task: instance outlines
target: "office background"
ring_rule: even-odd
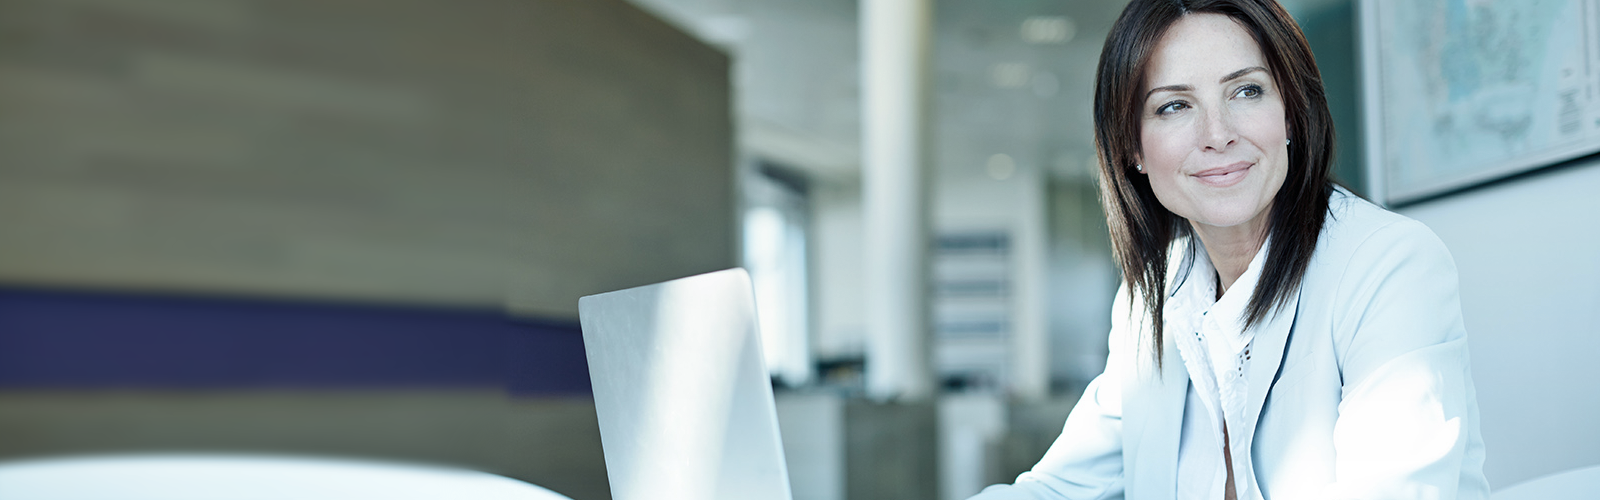
[[[1024,469],[1050,443],[1082,385],[1103,367],[1110,296],[1117,282],[1093,185],[1089,106],[1094,60],[1122,1],[933,1],[927,122],[929,355],[938,389],[933,397],[885,402],[866,387],[871,361],[863,247],[861,33],[859,2],[846,0],[0,0],[0,458],[125,451],[235,451],[394,458],[465,466],[527,480],[581,500],[609,498],[576,319],[576,297],[739,265],[753,273],[797,499],[961,497]],[[1438,232],[1457,259],[1493,486],[1600,463],[1600,364],[1600,241],[1587,214],[1600,211],[1600,161],[1590,156],[1398,208]],[[1316,50],[1339,130],[1338,177],[1359,191],[1364,184],[1355,0],[1285,0]]]

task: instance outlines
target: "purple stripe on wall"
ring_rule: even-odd
[[[580,330],[576,323],[512,318],[499,311],[451,310],[239,299],[175,297],[113,293],[0,289],[0,388],[502,388],[523,395],[588,395],[590,389]]]

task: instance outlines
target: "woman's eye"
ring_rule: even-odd
[[[1156,109],[1156,115],[1168,115],[1184,109],[1188,108],[1188,104],[1181,101],[1175,101],[1163,105]]]
[[[1261,96],[1263,92],[1262,88],[1258,85],[1251,84],[1243,87],[1238,90],[1235,95],[1239,97],[1249,98],[1253,98]]]

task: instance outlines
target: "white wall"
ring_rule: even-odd
[[[1050,213],[1049,314],[1052,380],[1077,390],[1104,371],[1107,354],[1112,302],[1121,278],[1112,258],[1108,230],[1098,198],[1098,188],[1086,179],[1053,182]]]
[[[824,182],[815,184],[811,199],[812,244],[812,287],[814,350],[818,359],[858,356],[865,354],[865,315],[862,273],[863,229],[861,191],[858,183]]]
[[[1546,474],[1600,463],[1600,325],[1600,224],[1594,223],[1600,207],[1600,161],[1592,159],[1586,163],[1401,209],[1401,213],[1426,223],[1445,241],[1455,258],[1460,274],[1462,307],[1469,335],[1483,431],[1488,451],[1486,473],[1493,487],[1501,488]]]

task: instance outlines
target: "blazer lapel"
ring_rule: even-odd
[[[1297,291],[1277,314],[1272,315],[1269,321],[1261,326],[1255,333],[1250,356],[1247,387],[1248,391],[1247,405],[1244,414],[1248,420],[1247,428],[1254,429],[1263,408],[1265,400],[1275,381],[1285,357],[1287,347],[1298,311],[1297,307],[1300,293]]]
[[[1299,291],[1297,291],[1285,305],[1255,332],[1251,350],[1247,385],[1248,389],[1244,418],[1248,420],[1242,428],[1250,429],[1251,434],[1247,436],[1243,444],[1253,452],[1254,433],[1264,407],[1265,401],[1282,370],[1289,344],[1292,340],[1298,309]],[[1262,498],[1260,486],[1255,475],[1253,455],[1250,455],[1252,467],[1235,471],[1243,488],[1239,493],[1239,498]],[[1239,458],[1237,449],[1234,457]]]
[[[1136,451],[1125,464],[1128,469],[1127,497],[1131,500],[1172,499],[1176,492],[1176,470],[1184,411],[1190,380],[1176,346],[1169,336],[1164,341],[1162,368],[1160,372],[1154,372],[1154,366],[1148,366],[1149,370],[1136,370],[1133,378],[1125,383],[1125,397],[1133,396],[1126,403],[1125,424],[1129,424],[1124,436],[1126,449]]]

